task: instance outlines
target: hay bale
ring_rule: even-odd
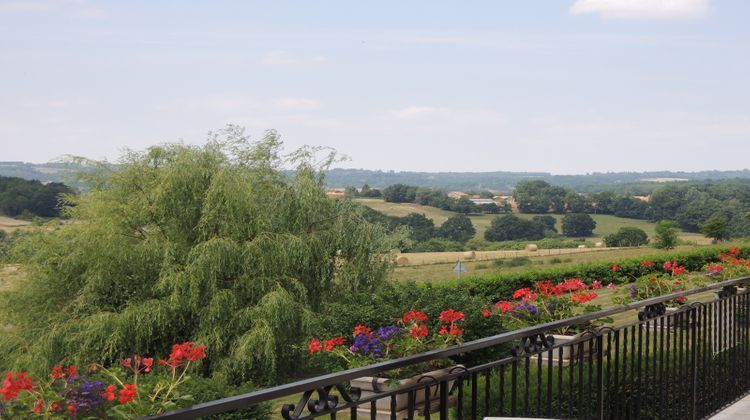
[[[526,251],[530,252],[534,252],[538,251],[538,246],[535,244],[527,244],[524,249]]]
[[[578,249],[585,249],[588,247],[585,245],[580,245],[579,244]]]
[[[605,246],[604,242],[596,242],[595,245],[596,248],[604,248]]]
[[[399,256],[398,258],[397,256],[396,263],[398,265],[405,265],[409,263],[409,259],[405,256]]]
[[[477,256],[476,255],[475,251],[471,250],[473,251],[468,251],[463,253],[463,258],[469,260],[473,259]]]

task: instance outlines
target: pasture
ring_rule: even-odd
[[[440,226],[443,222],[456,213],[429,206],[424,206],[413,203],[392,203],[379,199],[356,199],[355,201],[365,205],[390,216],[403,217],[410,213],[422,213],[434,221],[436,227]],[[624,218],[610,215],[591,214],[591,216],[597,224],[593,238],[601,238],[609,234],[615,233],[619,228],[627,226],[640,228],[646,232],[651,238],[654,234],[655,224],[645,220]],[[476,237],[481,238],[496,215],[470,215],[469,217],[477,230]],[[679,237],[683,240],[700,244],[709,244],[710,240],[700,234],[684,232],[680,232]],[[561,232],[561,220],[564,215],[549,214],[557,219],[556,229]],[[515,213],[519,217],[530,219],[536,214]]]
[[[0,215],[0,229],[7,233],[11,233],[16,230],[22,227],[30,224],[31,222],[23,220],[16,219]]]

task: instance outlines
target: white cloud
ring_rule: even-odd
[[[76,18],[102,18],[107,16],[107,12],[101,8],[89,6],[87,0],[10,0],[6,1],[0,0],[0,13],[54,13]]]
[[[314,99],[306,98],[281,98],[274,101],[273,102],[275,106],[279,109],[284,110],[314,110],[319,109],[323,106],[320,102]]]
[[[710,0],[576,0],[571,9],[571,13],[577,15],[593,13],[598,14],[605,18],[634,19],[693,19],[703,17],[708,13]]]
[[[295,55],[283,50],[275,50],[267,53],[261,59],[261,64],[271,66],[301,66],[325,62],[325,57],[320,55],[310,56],[305,56]]]
[[[505,122],[505,118],[503,114],[495,110],[490,109],[472,108],[457,108],[434,106],[418,106],[414,105],[387,112],[387,119],[402,122],[440,124],[448,123],[459,124],[470,124],[497,125]]]

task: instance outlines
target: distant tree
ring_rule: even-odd
[[[403,184],[394,184],[385,188],[382,192],[384,200],[388,202],[402,203],[405,202],[415,202],[415,199],[417,187]]]
[[[545,226],[541,223],[530,220],[523,219],[517,216],[509,214],[510,215],[499,216],[495,217],[492,221],[489,228],[485,232],[484,236],[485,240],[490,241],[525,240],[537,240],[543,238]]]
[[[678,244],[677,229],[677,224],[670,220],[662,220],[656,223],[654,241],[653,243],[654,247],[661,249],[672,249]]]
[[[465,214],[460,214],[448,218],[440,227],[437,232],[437,236],[448,240],[465,243],[475,235],[476,231],[470,219]]]
[[[722,215],[714,215],[703,223],[700,226],[701,231],[706,237],[711,238],[716,242],[730,239],[731,235],[729,229],[729,224],[727,218]]]
[[[466,214],[476,212],[478,211],[477,205],[472,202],[468,197],[462,197],[452,203],[450,209],[455,212]]]
[[[627,226],[625,227],[621,227],[616,233],[608,235],[603,239],[608,247],[640,246],[647,244],[649,240],[646,232],[639,228]]]
[[[577,193],[573,191],[569,191],[565,197],[565,207],[567,211],[574,213],[588,213],[593,211],[593,208],[591,199],[584,195]]]
[[[413,240],[419,242],[427,241],[433,238],[435,233],[435,229],[433,220],[428,218],[423,214],[415,213],[411,213],[400,219],[401,224],[410,227],[410,232],[409,237]]]
[[[611,213],[618,217],[622,217],[642,219],[647,219],[649,207],[647,203],[631,196],[619,196],[615,198],[611,204]]]
[[[545,192],[550,188],[550,184],[541,180],[525,180],[517,183],[513,193],[513,196],[521,212],[528,213],[545,213],[549,212],[551,205],[549,195]]]
[[[553,231],[551,232],[557,233],[556,224],[557,220],[554,216],[544,215],[537,215],[533,216],[531,220],[540,223],[544,225],[546,230]]]
[[[613,192],[607,191],[598,193],[592,194],[591,198],[593,202],[593,212],[596,214],[614,214],[613,206],[616,196]]]
[[[581,213],[577,213],[575,214],[568,214],[563,217],[562,222],[562,234],[569,237],[587,237],[592,235],[596,225],[596,223],[590,215]]]
[[[477,206],[477,210],[482,213],[485,214],[497,214],[502,212],[502,208],[498,206],[499,205],[492,203],[494,204],[482,204]]]
[[[345,189],[345,193],[346,197],[352,198],[356,198],[360,196],[359,192],[357,190],[354,186],[347,186]]]

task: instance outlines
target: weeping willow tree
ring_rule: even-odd
[[[379,226],[366,223],[351,202],[326,199],[323,187],[323,170],[335,159],[331,153],[318,162],[319,150],[306,148],[290,155],[281,155],[281,143],[275,132],[268,132],[260,142],[250,142],[241,128],[231,126],[211,136],[205,146],[163,145],[140,152],[126,152],[119,163],[88,174],[89,192],[72,199],[68,212],[73,221],[58,229],[44,228],[26,236],[14,250],[23,259],[28,276],[0,301],[0,314],[12,328],[0,331],[0,368],[27,368],[42,372],[59,362],[112,361],[132,353],[163,354],[173,342],[193,340],[206,344],[209,350],[203,373],[234,382],[273,383],[300,369],[301,354],[315,313],[323,302],[342,294],[366,293],[384,282],[394,241]],[[287,165],[296,167],[292,178],[280,169]]]

